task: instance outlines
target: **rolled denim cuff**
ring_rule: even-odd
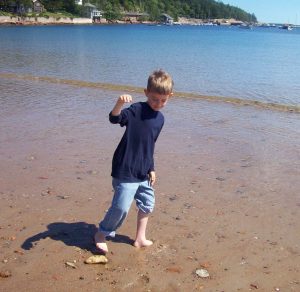
[[[108,237],[112,237],[114,238],[116,234],[116,232],[114,231],[107,231],[101,228],[101,225],[99,225],[99,230],[103,235],[104,233],[105,238],[106,237],[110,236]]]

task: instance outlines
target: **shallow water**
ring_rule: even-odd
[[[245,30],[233,27],[204,27],[182,26],[178,27],[135,25],[113,25],[111,26],[70,26],[0,27],[0,67],[1,73],[7,73],[83,81],[117,84],[144,87],[146,78],[150,72],[157,68],[163,68],[173,75],[175,82],[175,90],[213,96],[232,97],[256,101],[290,105],[300,105],[299,93],[300,87],[299,83],[300,61],[299,49],[300,45],[300,30],[287,31],[276,28]]]
[[[0,91],[1,142],[9,141],[16,139],[15,147],[23,147],[26,140],[31,144],[31,136],[43,138],[49,135],[53,135],[57,132],[64,132],[66,140],[74,129],[78,133],[84,133],[83,137],[94,136],[95,132],[91,127],[96,127],[101,130],[101,134],[110,137],[111,131],[107,123],[107,116],[119,94],[118,91],[105,90],[96,88],[74,86],[67,84],[50,83],[46,82],[10,78],[1,80]],[[166,123],[170,133],[177,133],[182,127],[186,135],[197,137],[194,144],[201,144],[200,136],[216,134],[224,137],[224,129],[231,131],[229,135],[235,135],[254,145],[258,142],[257,137],[263,135],[270,135],[280,144],[280,140],[286,140],[289,147],[297,149],[300,143],[300,121],[298,113],[280,112],[250,107],[233,105],[190,98],[174,97],[163,110],[167,118]],[[135,101],[144,100],[143,94],[133,93]],[[249,128],[254,135],[249,135]],[[98,112],[100,107],[101,111],[100,117]],[[210,131],[205,133],[206,129]],[[269,147],[273,147],[270,143]]]

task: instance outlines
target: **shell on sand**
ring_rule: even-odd
[[[87,259],[85,261],[86,264],[105,264],[109,261],[108,260],[104,255],[94,255],[92,256],[91,256]]]
[[[210,276],[207,270],[203,269],[198,269],[197,268],[196,273],[199,277],[204,278],[210,277]]]

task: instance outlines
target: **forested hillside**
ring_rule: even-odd
[[[145,12],[149,14],[150,20],[157,20],[162,13],[166,13],[177,19],[177,17],[182,17],[206,19],[221,18],[233,18],[244,21],[250,21],[255,22],[256,18],[254,14],[248,13],[237,7],[226,5],[220,1],[208,0],[88,0],[82,2],[96,5],[97,8],[116,18],[120,17],[120,16],[123,11],[137,12]],[[81,15],[83,7],[75,4],[75,0],[39,0],[49,12],[58,12],[62,11],[74,14],[75,15]],[[33,1],[27,0],[20,0],[16,1],[10,0],[0,0],[0,9],[3,11],[8,11],[13,4],[28,6]]]
[[[176,18],[180,16],[185,17],[206,19],[211,18],[235,18],[244,21],[256,21],[256,17],[236,7],[228,5],[212,0],[116,0],[112,1],[106,0],[97,0],[93,1],[90,1],[95,3],[101,7],[105,7],[109,2],[109,5],[115,5],[116,8],[121,7],[128,11],[140,11],[149,13],[152,18],[155,19],[162,13],[166,13]]]

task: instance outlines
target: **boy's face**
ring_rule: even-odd
[[[169,97],[173,95],[173,93],[167,94],[160,94],[155,92],[149,91],[146,88],[144,91],[147,98],[147,102],[151,108],[155,111],[158,111],[163,108],[166,104],[169,98]]]

